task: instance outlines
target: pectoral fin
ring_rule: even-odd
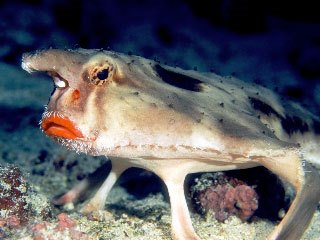
[[[264,166],[291,184],[296,189],[296,195],[288,211],[283,219],[269,237],[270,240],[285,240],[300,239],[310,222],[318,205],[320,198],[320,177],[318,171],[309,163],[305,161],[301,161],[299,156],[295,153],[289,153],[287,157],[270,160],[272,161],[266,159],[262,161]]]

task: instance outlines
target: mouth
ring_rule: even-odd
[[[84,138],[84,137],[80,130],[76,127],[72,121],[65,117],[58,116],[54,115],[56,116],[50,116],[43,119],[40,126],[47,135],[56,137],[60,137],[68,139],[79,139]]]

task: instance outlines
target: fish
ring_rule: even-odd
[[[173,240],[201,240],[192,225],[184,191],[184,182],[187,175],[192,173],[225,171],[263,166],[294,188],[296,195],[284,217],[270,235],[268,239],[299,239],[308,226],[320,200],[320,178],[318,170],[320,163],[320,118],[297,103],[283,98],[273,91],[259,85],[242,81],[232,76],[220,76],[214,73],[205,73],[168,66],[139,56],[98,49],[80,49],[51,49],[25,53],[22,58],[22,68],[28,72],[46,72],[52,77],[55,87],[40,121],[40,126],[43,132],[59,143],[70,149],[92,155],[105,155],[111,160],[112,168],[109,174],[95,194],[83,207],[82,212],[89,213],[103,208],[109,192],[121,174],[130,167],[137,167],[153,172],[163,180],[169,193],[171,209],[171,228]],[[90,187],[90,181],[84,180],[59,199],[60,203],[73,201]]]

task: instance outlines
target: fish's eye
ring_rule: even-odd
[[[101,80],[106,80],[107,79],[109,74],[109,70],[108,69],[104,69],[100,71],[97,73],[97,76],[100,81]]]
[[[115,70],[114,66],[109,62],[108,61],[104,61],[89,67],[83,72],[83,79],[91,84],[97,85],[100,86],[111,82],[113,78]]]

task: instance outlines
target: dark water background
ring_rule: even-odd
[[[51,47],[68,48],[80,47],[85,48],[102,48],[125,52],[130,52],[149,58],[155,58],[172,65],[178,65],[185,68],[195,68],[202,72],[211,70],[223,74],[233,74],[245,80],[279,85],[281,92],[299,100],[304,99],[320,98],[315,96],[314,89],[319,88],[320,70],[320,16],[317,11],[316,1],[307,0],[302,2],[285,0],[281,1],[229,0],[214,0],[210,1],[192,0],[165,0],[161,1],[149,0],[115,0],[111,1],[95,0],[87,1],[83,0],[57,1],[42,0],[16,1],[3,0],[0,4],[0,61],[18,66],[22,52]]]

